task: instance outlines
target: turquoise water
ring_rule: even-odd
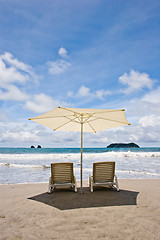
[[[26,154],[24,153],[31,154],[37,154],[42,153],[40,154],[56,153],[60,153],[58,154],[65,153],[80,153],[81,149],[79,148],[0,148],[0,154]],[[160,148],[154,147],[150,148],[83,148],[83,152],[86,153],[95,153],[112,152],[129,152],[127,151],[136,152],[160,152]]]
[[[80,148],[12,148],[0,148],[0,184],[13,183],[42,182],[48,182],[50,174],[50,166],[51,162],[74,162],[74,172],[78,180],[80,179]],[[124,148],[83,148],[83,179],[88,179],[89,174],[91,174],[92,170],[93,162],[100,161],[116,161],[116,175],[120,178],[160,178],[160,148],[130,148],[132,149]]]

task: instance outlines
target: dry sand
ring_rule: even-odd
[[[109,189],[100,188],[91,193],[89,192],[89,188],[85,186],[83,194],[75,193],[70,190],[57,190],[51,194],[47,194],[48,183],[32,184],[0,185],[0,239],[22,239],[31,240],[42,239],[46,240],[57,239],[67,240],[82,239],[106,239],[110,240],[114,239],[151,240],[160,240],[160,179],[150,179],[140,180],[136,179],[132,180],[122,179],[119,182],[121,191],[117,192]]]

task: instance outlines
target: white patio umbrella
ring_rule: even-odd
[[[70,108],[58,107],[48,112],[33,118],[28,119],[37,122],[54,130],[55,131],[59,130],[60,131],[80,131],[81,133],[81,194],[82,192],[82,174],[83,154],[83,132],[91,132],[95,133],[99,131],[122,126],[126,125],[130,125],[126,118],[124,109],[119,110],[99,109],[88,109],[74,108]]]

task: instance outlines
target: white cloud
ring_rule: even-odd
[[[147,73],[141,73],[137,71],[131,70],[129,74],[125,73],[120,77],[119,78],[120,83],[127,86],[126,89],[122,90],[126,93],[130,93],[136,91],[140,91],[144,88],[146,88],[151,89],[154,81],[151,79]]]
[[[67,50],[65,48],[61,47],[58,51],[58,54],[62,57],[64,58],[67,57]]]
[[[152,91],[149,93],[145,95],[144,96],[142,99],[144,101],[155,104],[159,104],[160,102],[160,87],[156,88],[158,89]]]
[[[15,142],[21,144],[23,141],[24,143],[28,140],[30,140],[30,142],[37,141],[38,141],[39,137],[38,139],[38,135],[37,137],[36,134],[33,133],[28,131],[22,130],[24,131],[19,131],[19,129],[18,127],[16,132],[11,130],[7,132],[4,132],[1,137],[1,141],[4,142],[6,141],[7,143],[10,142]]]
[[[90,98],[88,97],[93,98],[99,98],[100,100],[104,100],[106,96],[111,94],[111,92],[103,89],[98,90],[94,92],[92,92],[91,93],[90,88],[87,87],[83,85],[78,89],[77,93],[72,92],[74,91],[69,91],[68,94],[69,97],[74,97],[81,98],[86,97]]]
[[[105,97],[112,94],[110,93],[112,92],[105,90],[101,89],[103,90],[97,90],[95,94],[96,94],[97,98],[98,98],[102,100],[104,100]]]
[[[12,148],[16,143],[16,146],[22,146],[22,143],[25,147],[28,141],[29,144],[36,141],[38,142],[40,138],[39,135],[39,131],[34,127],[31,128],[29,123],[27,127],[27,125],[25,122],[25,124],[22,122],[11,122],[7,121],[7,127],[6,124],[3,124],[3,126],[0,130],[1,139],[0,137],[1,146],[3,143],[5,147],[6,143],[7,145],[7,146],[11,144]]]
[[[23,71],[32,75],[33,74],[34,76],[34,73],[32,67],[29,65],[19,61],[18,59],[12,57],[14,56],[11,53],[7,52],[3,53],[5,54],[0,55],[0,57],[1,59],[17,69],[19,69]]]
[[[8,100],[21,101],[25,100],[29,98],[28,94],[25,93],[21,85],[25,85],[28,81],[33,80],[37,80],[37,76],[34,73],[31,66],[22,62],[18,61],[17,59],[13,58],[12,54],[8,53],[3,53],[5,54],[0,55],[0,100]]]
[[[0,110],[0,122],[7,122],[8,120],[8,111],[6,110]]]
[[[42,113],[53,109],[57,107],[62,105],[64,106],[67,104],[64,102],[60,102],[59,100],[55,100],[45,94],[41,93],[43,94],[38,94],[34,96],[32,100],[28,100],[25,105],[25,108],[33,112],[38,113]]]
[[[27,81],[29,80],[29,76],[18,71],[17,70],[16,68],[12,67],[6,67],[5,63],[3,62],[1,58],[0,59],[0,87],[5,85],[9,83],[19,83],[23,84]]]
[[[55,75],[57,75],[64,72],[65,71],[69,68],[71,64],[68,62],[62,59],[61,60],[53,61],[54,62],[50,61],[48,63],[49,69],[49,73]]]
[[[142,127],[155,126],[160,125],[160,116],[151,115],[149,116],[145,116],[141,118],[140,117],[139,123],[140,123]]]
[[[67,97],[73,97],[74,96],[74,92],[73,91],[69,91],[67,95],[69,96]]]
[[[76,95],[78,97],[86,97],[90,95],[91,93],[90,94],[90,89],[89,88],[84,86],[83,84],[79,89]]]
[[[7,91],[2,91],[0,88],[0,100],[7,100],[22,101],[27,100],[29,97],[29,95],[23,92],[17,87],[15,85],[9,84],[11,85],[6,85],[5,90]]]

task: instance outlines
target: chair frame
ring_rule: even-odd
[[[119,191],[119,188],[117,176],[115,174],[115,162],[107,161],[105,162],[97,162],[93,163],[93,176],[90,175],[89,178],[89,184],[91,192],[93,192],[93,187],[96,186],[108,186],[114,188],[118,191]],[[116,187],[116,188],[114,187],[115,185]]]
[[[55,189],[57,187],[73,187],[75,192],[77,192],[77,185],[76,178],[73,173],[73,163],[71,162],[65,162],[63,163],[51,163],[51,177],[49,178],[48,193],[51,193],[53,189]]]

